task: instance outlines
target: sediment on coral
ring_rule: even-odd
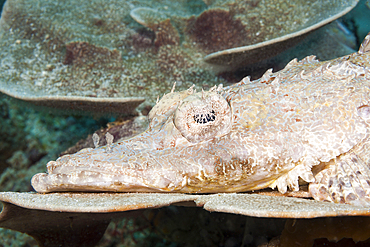
[[[188,22],[187,31],[194,41],[204,52],[209,53],[240,46],[246,44],[247,34],[248,30],[245,28],[240,19],[235,19],[233,15],[230,11],[219,9],[211,9],[202,13],[199,17],[190,19]]]

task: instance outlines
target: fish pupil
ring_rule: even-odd
[[[214,110],[209,111],[211,112],[205,113],[195,114],[194,117],[194,121],[197,123],[201,124],[205,124],[212,121],[215,121],[216,117],[216,114]]]

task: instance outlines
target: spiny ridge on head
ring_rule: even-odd
[[[368,33],[366,37],[364,39],[360,46],[358,53],[362,54],[367,52],[370,51],[370,33]]]

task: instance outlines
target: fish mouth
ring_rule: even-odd
[[[186,172],[180,172],[165,165],[167,161],[157,158],[153,155],[153,151],[158,151],[147,147],[146,148],[135,146],[136,141],[128,141],[101,147],[84,149],[74,154],[62,156],[55,161],[51,161],[47,163],[47,173],[39,173],[33,176],[31,183],[34,189],[38,192],[43,193],[59,191],[86,191],[97,192],[101,191],[118,192],[169,192],[178,190],[186,183],[187,179]]]
[[[62,156],[55,161],[50,161],[47,165],[47,173],[39,173],[33,176],[31,183],[34,189],[38,192],[43,193],[69,191],[100,192],[141,192],[204,193],[239,192],[264,188],[269,186],[276,178],[262,174],[247,175],[254,173],[250,171],[251,162],[225,158],[230,156],[230,151],[217,141],[181,147],[166,148],[158,150],[145,145],[141,141],[137,144],[146,133],[130,140],[113,144],[109,147],[101,147],[84,149],[74,154]]]

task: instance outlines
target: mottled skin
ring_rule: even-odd
[[[263,77],[255,81],[245,78],[239,83],[226,88],[216,87],[206,92],[194,92],[192,87],[186,91],[169,93],[162,98],[149,114],[150,127],[147,131],[129,140],[93,149],[86,149],[72,155],[66,155],[47,164],[48,174],[36,174],[31,182],[37,192],[66,191],[121,191],[206,193],[225,192],[237,192],[260,189],[268,187],[276,188],[283,193],[288,189],[299,190],[298,177],[311,184],[310,191],[314,199],[365,205],[370,202],[370,171],[368,162],[370,130],[370,68],[369,35],[358,52],[344,57],[320,63],[313,55],[300,61],[293,60],[281,71],[273,73],[269,69]]]

